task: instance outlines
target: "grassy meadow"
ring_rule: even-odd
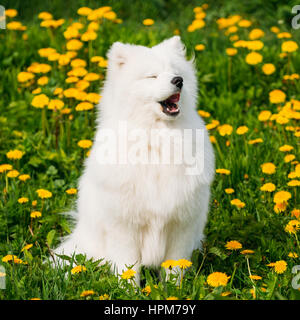
[[[249,4],[238,1],[143,1],[106,1],[16,1],[1,1],[6,10],[6,29],[0,29],[0,284],[6,281],[6,289],[0,289],[0,299],[101,299],[183,299],[259,299],[300,299],[299,287],[293,267],[300,264],[300,210],[298,188],[300,184],[299,142],[300,96],[300,31],[291,27],[293,1],[253,1]],[[64,258],[71,263],[62,270],[50,267],[52,251],[59,243],[60,237],[71,233],[72,223],[62,213],[76,206],[77,183],[93,140],[96,112],[95,106],[101,98],[100,88],[105,78],[106,52],[114,41],[119,41],[151,46],[175,34],[180,35],[187,48],[187,57],[195,57],[199,85],[199,99],[195,107],[206,122],[216,155],[216,176],[212,188],[211,204],[203,249],[194,251],[191,261],[165,261],[160,270],[161,282],[153,270],[143,268],[141,287],[135,285],[130,268],[118,278],[111,273],[109,263],[99,266],[99,261],[88,260],[82,255]],[[178,273],[166,281],[165,269],[176,266],[188,270],[178,284]]]

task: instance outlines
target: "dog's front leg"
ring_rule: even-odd
[[[140,265],[140,258],[137,237],[137,231],[132,227],[128,225],[117,222],[109,226],[110,232],[106,233],[105,241],[106,251],[106,259],[111,261],[114,272],[119,276],[125,271],[132,267],[132,268],[136,273],[134,277],[136,284],[139,285],[139,281],[140,277],[139,273]]]

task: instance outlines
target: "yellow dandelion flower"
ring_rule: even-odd
[[[66,189],[66,193],[70,195],[78,194],[77,193],[77,189],[75,188],[71,188],[67,190]]]
[[[49,191],[45,189],[38,189],[36,192],[41,199],[50,198],[52,197],[52,193]]]
[[[292,37],[291,33],[287,32],[282,32],[277,34],[277,38],[282,39],[287,38],[291,38]]]
[[[82,91],[83,91],[90,86],[90,83],[87,81],[83,80],[79,80],[76,84],[76,88]]]
[[[78,15],[87,16],[93,11],[91,8],[86,7],[82,7],[77,10]]]
[[[141,291],[147,295],[148,297],[151,292],[151,287],[149,285],[147,286],[141,290]]]
[[[108,61],[104,59],[102,60],[98,63],[98,66],[102,68],[106,68],[108,64]]]
[[[275,213],[279,214],[280,213],[285,211],[287,207],[287,202],[281,202],[283,203],[278,203],[274,205],[274,209]]]
[[[6,172],[7,171],[11,171],[13,167],[11,166],[13,165],[7,164],[4,164],[0,165],[0,173]]]
[[[256,51],[261,50],[263,48],[264,44],[262,41],[258,40],[253,40],[255,41],[247,41],[247,47],[249,50]]]
[[[290,162],[295,159],[295,155],[291,154],[289,154],[284,157],[284,162],[286,163]]]
[[[264,74],[268,75],[273,74],[276,70],[275,66],[273,64],[269,63],[268,64],[264,64],[262,67],[262,70]]]
[[[201,51],[205,50],[205,45],[203,44],[198,44],[195,46],[195,50],[197,51]]]
[[[261,62],[262,62],[263,58],[262,55],[256,52],[253,52],[249,53],[246,57],[246,63],[250,65],[255,65]]]
[[[211,130],[215,128],[219,125],[219,121],[217,120],[212,120],[212,122],[206,125],[206,129],[209,130]]]
[[[265,163],[261,165],[262,172],[266,174],[270,174],[268,175],[274,174],[276,170],[276,166],[273,163],[269,162],[267,163]]]
[[[238,208],[243,208],[245,207],[245,203],[238,199],[232,199],[230,203]]]
[[[272,26],[270,29],[270,31],[276,34],[280,32],[280,29],[276,26]]]
[[[60,66],[64,66],[68,65],[70,61],[70,57],[66,54],[63,55],[63,54],[59,56],[58,63]]]
[[[280,147],[279,150],[279,151],[284,152],[288,152],[294,149],[294,147],[289,145],[284,145]]]
[[[150,26],[154,24],[154,20],[152,19],[151,19],[147,18],[149,19],[145,19],[144,18],[143,23],[145,26]]]
[[[5,16],[10,17],[8,18],[13,18],[17,16],[18,12],[17,10],[13,9],[6,9],[5,12]]]
[[[17,77],[18,82],[23,83],[33,79],[34,78],[34,74],[30,72],[20,72]]]
[[[83,44],[82,42],[76,39],[72,39],[68,41],[66,45],[67,49],[67,50],[74,51],[80,50],[82,48]]]
[[[179,259],[177,262],[178,266],[182,269],[184,269],[189,268],[192,264],[192,262],[185,259]]]
[[[235,192],[235,190],[231,188],[226,188],[225,190],[226,194],[231,194]]]
[[[8,178],[15,178],[19,176],[19,172],[16,170],[12,170],[8,172],[7,175]]]
[[[115,12],[111,11],[107,11],[109,12],[104,12],[103,15],[104,18],[110,20],[115,20],[117,16]]]
[[[30,217],[34,219],[37,218],[41,217],[42,215],[42,213],[38,211],[33,211],[30,213]]]
[[[7,262],[5,263],[12,262],[16,264],[22,264],[23,262],[22,260],[17,257],[18,256],[13,255],[9,254],[11,255],[6,255],[6,256],[2,258],[2,262]]]
[[[249,34],[249,39],[251,40],[255,40],[261,38],[265,35],[264,31],[263,31],[260,29],[253,29]]]
[[[226,169],[216,169],[216,173],[228,175],[230,175],[231,171]]]
[[[64,105],[64,102],[58,99],[51,99],[48,105],[48,109],[50,110],[54,110],[54,111],[62,109]]]
[[[21,159],[24,154],[22,151],[16,149],[14,150],[10,150],[9,153],[8,151],[6,155],[8,159],[15,160]]]
[[[218,272],[212,272],[207,278],[207,283],[211,286],[213,287],[226,286],[230,277],[231,276],[227,276],[226,273]]]
[[[38,18],[44,20],[51,20],[53,18],[52,14],[51,14],[48,12],[41,12],[40,14],[39,12]]]
[[[86,74],[83,80],[88,81],[95,81],[100,79],[100,75],[99,75],[95,73],[89,73],[87,74]]]
[[[282,43],[281,48],[282,52],[288,52],[288,53],[296,51],[298,48],[298,44],[294,41],[286,41]]]
[[[162,267],[166,269],[171,269],[177,266],[178,266],[178,262],[175,260],[170,259],[165,261],[161,264],[161,268]]]
[[[26,251],[24,250],[28,250],[33,247],[33,244],[28,244],[24,246],[21,250],[21,252]]]
[[[23,204],[28,202],[29,200],[29,199],[25,197],[22,197],[18,199],[18,203]]]
[[[295,187],[300,186],[300,180],[295,180],[297,179],[293,180],[292,180],[287,183],[288,186]]]
[[[294,259],[298,258],[298,254],[294,252],[289,252],[288,256],[291,258],[296,258]]]
[[[44,77],[40,77],[37,81],[37,84],[41,86],[43,86],[47,84],[48,84],[49,80],[49,78],[45,76],[42,76]]]
[[[91,147],[92,145],[92,141],[90,140],[81,140],[78,142],[78,146],[81,148],[86,149]]]
[[[210,142],[212,143],[216,143],[217,140],[216,140],[215,136],[209,136]]]
[[[251,140],[250,141],[249,139],[248,144],[252,144],[250,145],[254,144],[263,143],[264,142],[263,139],[259,138]]]
[[[232,126],[228,124],[223,124],[225,125],[222,125],[218,127],[218,131],[221,136],[230,135],[231,135],[232,131],[233,131],[233,127]]]
[[[250,275],[250,277],[249,275],[250,279],[255,280],[260,280],[263,278],[261,276],[255,275]]]
[[[236,55],[238,51],[237,50],[236,48],[226,48],[226,53],[228,56],[232,56]]]
[[[80,295],[80,297],[85,297],[97,294],[94,292],[96,291],[90,290],[87,290],[83,291]]]
[[[88,93],[86,96],[86,100],[92,103],[96,104],[100,101],[101,97],[99,94],[95,93]]]
[[[34,90],[33,89],[32,94],[40,94],[41,92],[41,88],[38,88]]]
[[[248,20],[244,19],[243,19],[238,22],[238,26],[246,28],[251,26],[252,24],[252,22]]]
[[[225,249],[232,250],[237,250],[242,248],[242,244],[239,242],[235,240],[233,240],[228,242],[227,242],[225,246],[227,248]]]
[[[136,273],[136,271],[131,269],[129,269],[123,272],[121,277],[124,279],[132,279]]]
[[[291,197],[291,193],[286,191],[280,191],[276,193],[275,193],[273,201],[275,201],[273,202],[277,204],[279,203],[283,203],[288,201]]]
[[[276,186],[272,183],[267,183],[263,185],[260,189],[262,191],[273,192],[276,188]]]
[[[45,107],[49,102],[49,98],[44,94],[39,94],[41,95],[36,95],[33,99],[31,103],[33,107],[37,108],[41,108],[41,109]]]
[[[269,93],[269,98],[270,102],[275,104],[285,102],[286,98],[286,94],[282,91],[277,89],[274,90]]]
[[[295,216],[297,219],[300,218],[300,210],[298,209],[293,209],[291,213],[291,216]]]
[[[300,229],[300,222],[297,220],[292,220],[286,225],[285,230],[285,232],[287,232],[291,234],[296,234]]]
[[[171,296],[166,299],[167,300],[179,300],[178,297],[174,296]]]
[[[79,81],[79,78],[74,76],[71,76],[67,78],[65,80],[66,83],[75,83]]]
[[[281,261],[276,261],[274,265],[274,270],[276,273],[281,274],[285,272],[287,268],[287,263],[283,260],[279,260]]]
[[[104,294],[100,296],[99,299],[100,300],[109,300],[109,295],[108,294]]]
[[[244,255],[247,255],[255,253],[253,252],[255,251],[248,249],[244,249],[246,250],[242,250],[240,253]]]
[[[85,266],[79,265],[77,266],[73,268],[72,267],[71,273],[73,274],[77,274],[83,272],[85,272],[87,270]]]
[[[198,113],[201,117],[206,118],[210,117],[212,115],[210,113],[203,110],[198,110]]]
[[[96,32],[91,29],[87,29],[89,30],[81,35],[81,40],[85,42],[95,40],[97,37],[98,36]]]
[[[261,111],[258,117],[258,120],[261,121],[265,121],[269,120],[272,114],[270,111],[266,110],[262,111]]]
[[[248,132],[248,130],[249,130],[247,126],[241,126],[237,128],[236,132],[238,135],[242,135]]]
[[[90,110],[94,108],[94,105],[92,103],[88,102],[82,102],[78,104],[75,108],[76,111],[85,111]]]

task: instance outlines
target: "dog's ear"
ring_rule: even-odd
[[[166,40],[165,41],[166,44],[170,46],[177,51],[180,55],[185,56],[186,51],[185,48],[185,47],[181,40],[180,36],[173,36],[173,37]]]
[[[118,66],[118,67],[122,67],[126,62],[128,58],[128,45],[124,44],[120,42],[115,42],[111,47],[109,50],[107,55],[110,63],[111,63]]]

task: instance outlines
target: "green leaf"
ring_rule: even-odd
[[[220,250],[220,249],[216,247],[213,247],[209,249],[209,253],[213,254],[219,257],[223,260],[225,260],[227,257],[227,255]]]
[[[48,246],[51,247],[53,241],[56,233],[56,230],[51,230],[47,235],[46,239],[47,241]]]

